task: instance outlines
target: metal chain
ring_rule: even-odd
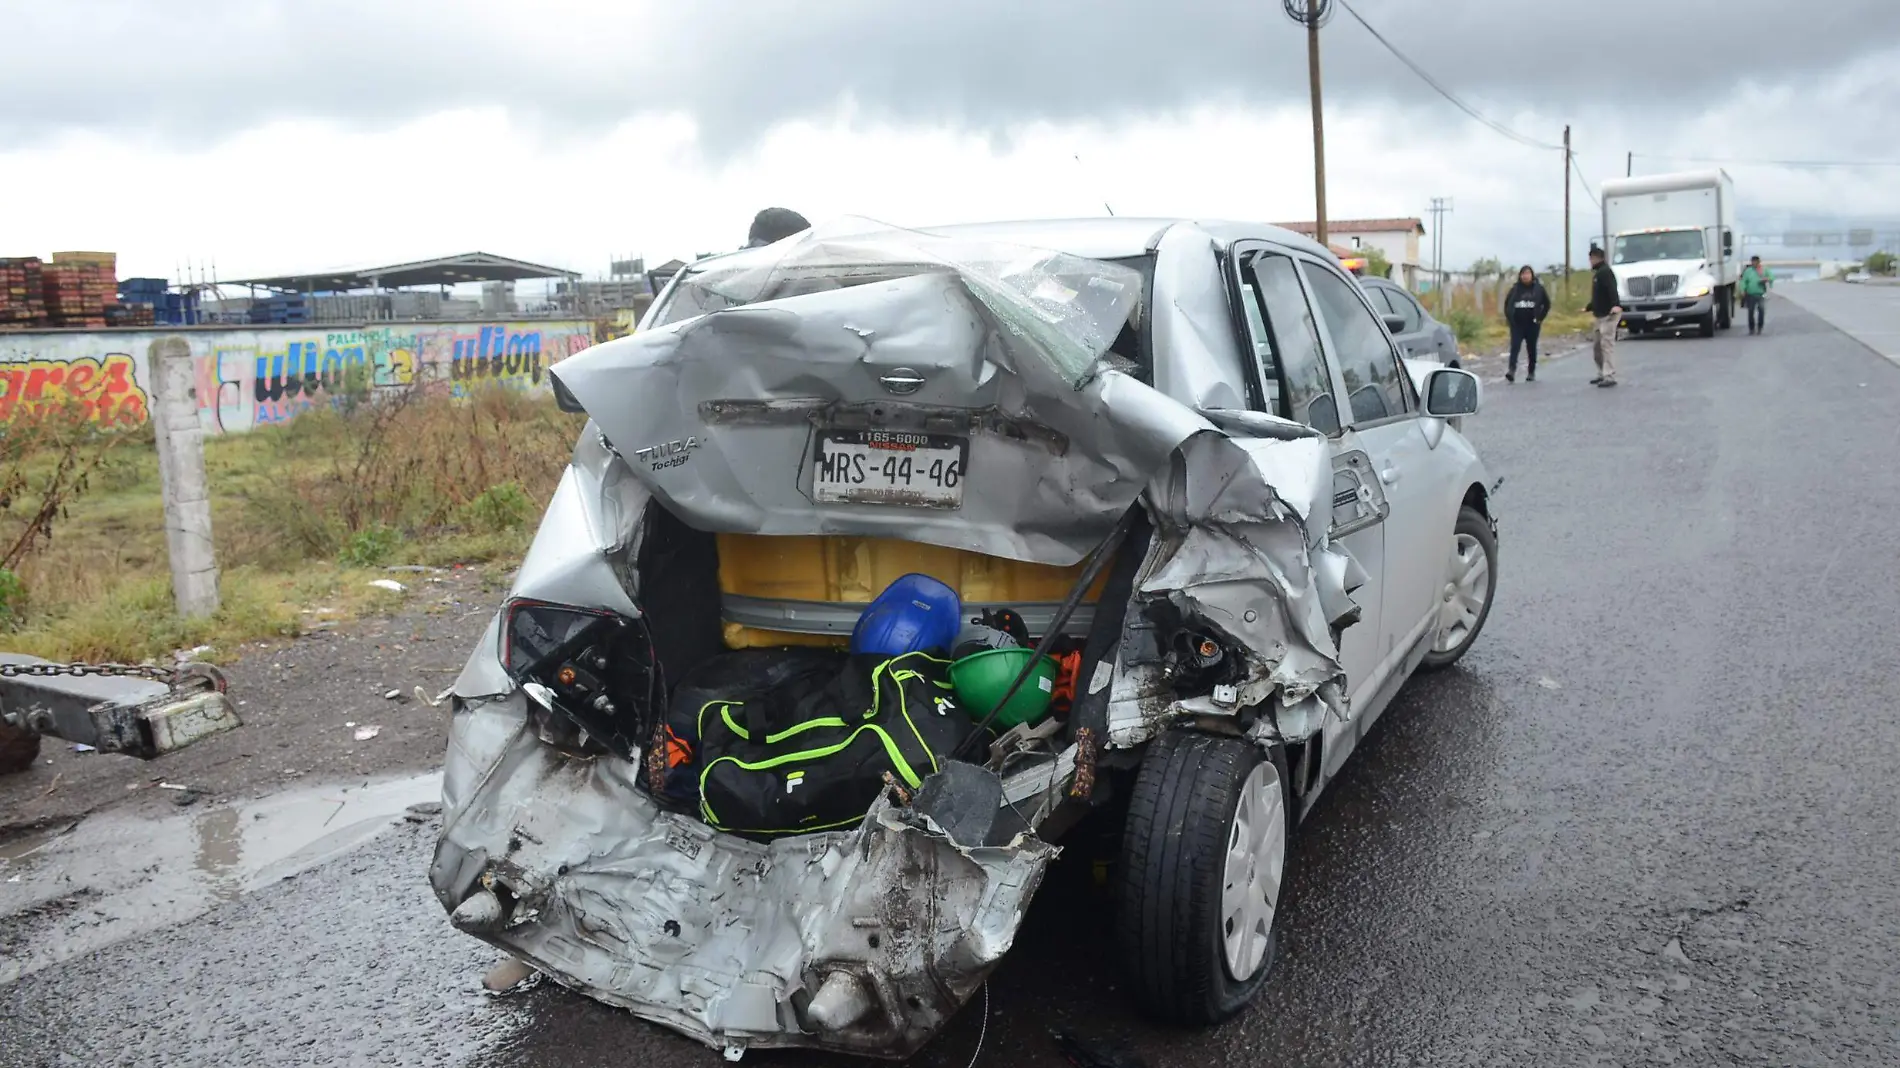
[[[170,668],[152,664],[133,664],[70,662],[62,663],[0,664],[0,678],[35,677],[86,677],[91,676],[137,678],[160,682],[175,690],[180,689],[188,680],[197,680],[220,691],[226,689],[222,673],[208,664],[183,664]]]

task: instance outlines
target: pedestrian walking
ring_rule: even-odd
[[[1526,264],[1519,271],[1517,281],[1507,295],[1504,306],[1510,333],[1510,348],[1506,380],[1514,383],[1520,345],[1525,348],[1528,360],[1526,382],[1535,382],[1538,343],[1542,324],[1551,309],[1550,299],[1532,267]]]
[[[1763,268],[1760,256],[1755,254],[1741,273],[1740,286],[1748,320],[1748,334],[1759,335],[1765,328],[1765,299],[1773,281],[1772,271]]]
[[[1584,310],[1594,318],[1592,333],[1594,358],[1598,369],[1598,376],[1591,380],[1591,384],[1600,387],[1613,387],[1617,385],[1614,352],[1622,310],[1619,303],[1617,281],[1601,247],[1592,244],[1588,252],[1592,270],[1592,298]]]

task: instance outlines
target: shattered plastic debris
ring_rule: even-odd
[[[353,732],[353,736],[356,741],[365,741],[370,740],[378,736],[382,728],[379,726],[366,726],[357,727]]]
[[[405,592],[407,588],[403,583],[390,579],[375,579],[369,582],[370,586],[392,592],[400,593]]]
[[[392,688],[384,693],[384,699],[393,701],[401,699],[403,695],[400,688]]]
[[[157,784],[160,789],[175,791],[190,791],[192,788],[187,785],[167,782],[161,782]]]
[[[83,743],[78,743],[72,746],[72,751],[80,753],[88,753],[97,751],[95,747],[91,745]]]

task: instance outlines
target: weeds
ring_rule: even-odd
[[[370,570],[401,563],[437,565],[514,557],[525,549],[532,526],[562,473],[582,419],[557,410],[552,400],[494,387],[460,399],[428,388],[340,401],[278,425],[206,440],[223,608],[210,619],[184,621],[173,613],[156,458],[149,431],[75,434],[15,418],[0,429],[0,498],[0,551],[19,541],[23,550],[0,574],[0,628],[11,628],[6,647],[52,658],[142,659],[206,643],[228,656],[244,641],[293,635],[319,606],[328,620],[388,607],[368,585]]]

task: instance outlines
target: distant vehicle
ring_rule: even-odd
[[[1856,284],[1862,284],[1868,282],[1871,278],[1870,273],[1864,270],[1858,270],[1846,273],[1843,277],[1844,282]]]
[[[1602,187],[1602,219],[1610,265],[1617,277],[1625,323],[1633,334],[1694,325],[1703,338],[1730,327],[1743,263],[1734,246],[1736,199],[1732,178],[1719,169],[1608,180]]]
[[[1358,280],[1407,359],[1436,359],[1444,365],[1458,366],[1459,352],[1456,335],[1449,327],[1433,318],[1412,295],[1402,287],[1388,280],[1362,277]]]

